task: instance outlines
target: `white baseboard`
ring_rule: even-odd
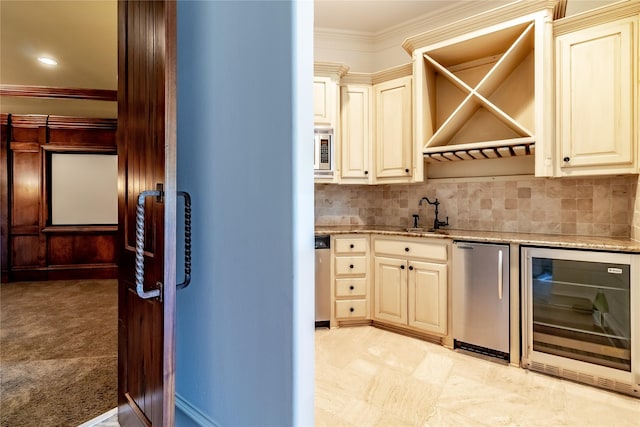
[[[193,421],[193,422],[202,427],[219,427],[216,423],[194,406],[177,393],[176,392],[175,399],[175,403],[176,409],[180,410],[184,414]]]
[[[90,420],[84,423],[77,427],[91,427],[99,423],[104,421],[113,416],[117,414],[117,408],[113,408],[113,409]]]

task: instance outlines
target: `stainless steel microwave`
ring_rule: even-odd
[[[315,128],[314,135],[314,171],[316,177],[332,177],[334,170],[334,156],[333,133],[333,128]]]

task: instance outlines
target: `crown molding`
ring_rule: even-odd
[[[403,40],[407,38],[407,34],[419,34],[425,32],[425,29],[437,28],[460,20],[461,15],[466,18],[485,12],[490,12],[496,9],[496,7],[490,7],[490,2],[478,1],[470,1],[462,3],[453,3],[446,8],[440,9],[432,13],[420,16],[377,33],[374,37],[374,42],[379,51],[385,48],[394,47],[398,45],[397,39]],[[503,3],[511,3],[507,1]]]
[[[117,101],[117,90],[68,88],[37,86],[0,84],[0,96],[30,97],[41,98],[77,99],[105,101]]]
[[[602,23],[637,15],[640,13],[640,0],[621,0],[623,1],[608,5],[554,21],[553,26],[553,32],[555,36],[586,28]]]
[[[411,63],[404,64],[373,73],[367,73],[355,72],[346,74],[341,80],[341,84],[356,84],[373,85],[402,77],[411,76],[413,72],[413,64]]]
[[[356,84],[369,85],[369,86],[373,84],[372,75],[373,74],[369,73],[353,72],[355,73],[348,73],[341,79],[341,84]]]
[[[455,38],[475,31],[479,31],[493,26],[503,24],[508,21],[513,20],[537,13],[545,13],[550,21],[552,18],[556,0],[522,0],[489,10],[416,35],[408,38],[402,43],[402,47],[412,56],[416,49]]]
[[[373,84],[376,84],[388,81],[393,79],[402,77],[411,76],[413,72],[413,63],[409,63],[403,65],[397,66],[383,70],[372,74],[372,80]]]
[[[344,64],[339,63],[323,62],[314,62],[314,75],[317,76],[331,77],[339,79],[349,71],[349,67]]]
[[[318,44],[328,48],[342,48],[345,44],[356,46],[358,51],[366,53],[373,53],[397,46],[408,34],[417,34],[423,32],[425,28],[439,27],[444,23],[459,21],[460,16],[472,16],[487,11],[487,2],[479,1],[470,1],[462,3],[453,3],[449,6],[431,13],[425,14],[375,33],[331,29],[322,27],[314,29],[314,38]]]

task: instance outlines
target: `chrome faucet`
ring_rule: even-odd
[[[448,216],[447,216],[445,221],[439,221],[438,217],[438,213],[439,213],[438,207],[440,203],[436,197],[435,202],[431,202],[427,197],[422,197],[419,202],[419,206],[422,206],[422,202],[425,201],[429,204],[434,205],[435,207],[435,217],[434,222],[433,229],[436,230],[443,226],[447,226],[449,225],[448,220]]]

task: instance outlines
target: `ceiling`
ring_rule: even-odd
[[[0,83],[7,84],[100,89],[117,89],[117,3],[112,1],[23,1],[1,0],[0,8]],[[58,61],[58,66],[47,66],[36,61],[39,56],[50,56]]]
[[[418,17],[431,14],[437,11],[453,8],[460,4],[465,2],[465,0],[377,0],[315,0],[314,9],[314,26],[318,28],[361,33],[374,35]],[[475,0],[485,2],[491,0]]]
[[[4,84],[103,89],[117,90],[117,2],[113,0],[73,1],[23,1],[1,0],[0,5],[0,83]],[[370,34],[375,34],[422,15],[430,14],[437,10],[454,7],[461,0],[408,0],[316,0],[314,10],[316,27],[327,29]],[[38,56],[51,56],[58,61],[58,66],[47,66],[37,62]]]
[[[117,90],[117,2],[113,0],[69,1],[53,1],[47,0],[31,1],[0,0],[0,83],[4,84],[103,89]],[[452,9],[470,1],[491,3],[493,0],[315,0],[315,28],[374,35],[423,16]],[[56,66],[46,66],[36,62],[38,56],[52,56],[60,63]],[[612,0],[580,0],[581,4],[592,3],[608,3]],[[570,6],[578,1],[568,1]]]

